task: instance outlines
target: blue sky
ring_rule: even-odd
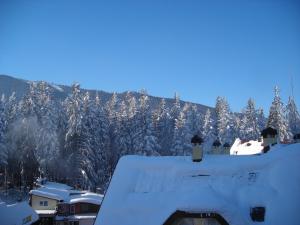
[[[218,0],[169,0],[105,1],[53,0],[49,1],[33,0],[20,1],[12,0],[0,0],[0,73],[30,80],[44,80],[61,84],[71,84],[75,81],[80,83],[85,88],[120,92],[128,90],[139,90],[145,87],[152,96],[173,97],[175,91],[180,94],[181,99],[213,106],[218,95],[227,97],[233,111],[238,111],[244,107],[249,97],[254,98],[258,106],[268,110],[273,97],[273,88],[276,84],[280,87],[283,100],[286,101],[291,92],[291,76],[294,82],[294,95],[299,108],[300,102],[300,1],[294,0]]]

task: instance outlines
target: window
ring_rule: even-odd
[[[173,215],[172,214],[164,224],[165,225],[214,225],[228,225],[228,222],[220,215],[216,213],[190,213],[182,211],[176,211]]]
[[[70,209],[70,213],[73,214],[75,214],[75,205],[71,205]]]
[[[48,206],[48,201],[40,201],[39,204],[41,206]]]

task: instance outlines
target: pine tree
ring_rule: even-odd
[[[288,122],[290,130],[293,135],[300,133],[300,116],[295,103],[294,98],[290,96],[289,99],[288,103],[285,110],[286,114],[286,118]]]
[[[211,111],[212,110],[208,109],[207,110],[204,117],[203,122],[202,134],[204,141],[204,149],[207,151],[209,151],[211,148],[212,143],[214,142],[216,138],[215,133],[216,133],[214,123],[214,121],[211,115]]]
[[[290,140],[291,136],[291,134],[289,130],[288,123],[285,118],[283,110],[283,104],[280,97],[278,88],[276,85],[275,90],[275,94],[274,99],[270,108],[267,126],[270,127],[271,127],[277,130],[279,134],[279,138],[281,142],[282,141]]]
[[[109,141],[107,151],[107,161],[108,165],[107,169],[109,178],[110,177],[112,177],[114,169],[120,156],[119,152],[118,139],[118,98],[116,93],[113,93],[112,97],[111,98],[107,103],[105,108],[105,112],[108,119],[108,131]]]
[[[5,99],[3,95],[2,98],[0,100],[0,167],[1,169],[1,165],[6,165],[7,163],[7,150],[5,144],[5,129],[6,125],[5,108]]]
[[[67,132],[65,138],[65,146],[68,156],[67,160],[69,171],[68,170],[69,176],[73,185],[83,185],[86,181],[84,172],[82,169],[82,160],[81,149],[86,147],[85,138],[82,134],[83,122],[84,111],[83,110],[83,97],[80,91],[80,85],[76,83],[72,85],[72,95],[68,97],[65,101],[66,110],[67,114],[68,121],[67,126]]]
[[[149,110],[148,96],[147,92],[144,90],[140,91],[139,105],[136,118],[136,125],[137,123],[136,130],[136,153],[140,155],[158,155],[159,149],[160,147],[154,133],[154,123],[152,115],[150,109]]]
[[[241,133],[242,139],[251,140],[255,140],[259,138],[260,136],[260,130],[258,124],[258,114],[256,109],[255,108],[255,104],[253,100],[251,99],[249,99],[247,103],[247,105],[244,111],[243,116],[241,122]]]
[[[266,119],[264,115],[263,109],[261,108],[260,107],[257,111],[257,122],[258,128],[260,131],[261,132],[266,126]]]
[[[230,115],[229,106],[226,99],[222,97],[217,97],[215,109],[216,111],[216,135],[222,143],[223,142],[231,142],[232,137],[230,132]]]
[[[170,110],[166,107],[166,103],[165,99],[162,99],[159,104],[157,109],[154,113],[153,119],[154,121],[154,127],[159,146],[161,147],[160,154],[163,155],[169,155],[170,153],[170,145],[173,141],[169,139],[171,138],[173,134],[173,130],[172,123],[170,115]]]

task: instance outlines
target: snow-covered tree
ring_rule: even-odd
[[[212,148],[210,148],[212,144],[215,140],[216,139],[215,132],[216,134],[214,123],[214,121],[211,115],[211,110],[209,109],[207,109],[205,114],[204,116],[203,123],[202,134],[204,141],[204,147],[206,150],[210,150]]]
[[[294,98],[290,96],[288,102],[288,103],[285,110],[286,116],[286,118],[288,122],[290,130],[292,133],[294,135],[300,132],[300,116],[295,103]]]
[[[82,131],[83,125],[84,110],[83,109],[83,97],[80,91],[80,85],[76,83],[72,85],[72,95],[68,97],[65,101],[65,105],[68,119],[67,128],[65,139],[65,147],[68,154],[68,158],[67,160],[69,171],[69,176],[72,180],[72,184],[83,185],[85,182],[85,176],[84,172],[82,168],[82,159],[81,150],[87,146],[88,146],[87,140],[84,136]]]
[[[172,139],[169,138],[172,137],[174,127],[172,127],[172,122],[170,116],[169,108],[166,107],[166,103],[165,99],[161,99],[161,100],[156,111],[155,110],[154,115],[153,117],[156,136],[158,140],[159,146],[161,147],[160,154],[163,155],[167,155],[171,154],[170,151],[171,149]]]
[[[217,97],[215,109],[216,113],[216,135],[222,143],[223,142],[229,142],[229,144],[232,140],[232,137],[230,131],[230,113],[229,106],[226,99],[223,97],[219,97],[221,96]]]
[[[284,141],[292,139],[291,138],[291,134],[289,129],[288,122],[285,117],[283,109],[283,104],[280,97],[279,92],[279,88],[276,86],[274,90],[275,91],[275,95],[271,106],[270,108],[267,126],[270,127],[271,127],[277,130],[279,134],[279,137],[280,141]]]
[[[260,131],[262,131],[266,126],[266,118],[264,114],[264,112],[262,108],[259,108],[257,111],[257,124]]]
[[[241,137],[242,139],[251,140],[255,140],[259,138],[260,136],[260,129],[258,123],[258,114],[256,108],[255,110],[255,105],[254,100],[250,98],[247,103],[247,105],[245,109],[244,108],[243,116],[241,120],[241,124],[240,126],[241,132]]]
[[[140,93],[139,103],[136,118],[136,124],[137,122],[136,131],[136,153],[142,155],[158,155],[159,153],[160,147],[156,138],[154,130],[154,122],[151,111],[150,112],[149,106],[149,102],[148,104],[149,98],[147,93],[144,89]]]
[[[6,125],[5,108],[5,99],[3,95],[2,98],[0,100],[0,166],[2,165],[6,165],[7,163],[7,150],[5,144],[5,129]]]

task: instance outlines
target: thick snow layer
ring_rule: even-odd
[[[99,205],[101,204],[103,197],[103,195],[96,194],[94,193],[86,192],[88,193],[80,194],[80,196],[69,196],[71,197],[69,201],[71,203],[76,203],[80,202],[85,203],[89,203]]]
[[[239,138],[237,138],[232,146],[230,150],[230,154],[233,155],[249,155],[258,154],[262,153],[264,146],[263,148],[262,142],[258,141],[251,140],[246,142],[242,142]]]
[[[0,224],[3,225],[22,225],[20,224],[27,225],[31,224],[34,222],[38,220],[38,216],[34,210],[29,206],[27,202],[22,202],[11,205],[7,205],[4,203],[0,203]]]
[[[118,164],[96,220],[95,225],[115,225],[119,224],[128,225],[162,225],[172,213],[178,210],[189,212],[216,212],[223,216],[230,225],[257,224],[250,219],[250,207],[265,206],[266,210],[265,221],[258,224],[266,225],[286,224],[293,225],[299,224],[298,211],[300,207],[300,143],[291,145],[276,145],[267,154],[246,156],[222,155],[205,155],[203,161],[199,163],[193,163],[189,157],[149,157],[127,156],[122,158]]]

